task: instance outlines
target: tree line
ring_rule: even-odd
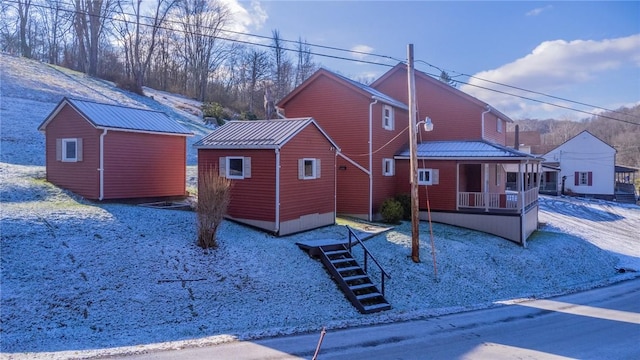
[[[319,67],[314,61],[310,46],[300,38],[291,45],[282,38],[278,30],[273,30],[270,37],[254,43],[242,38],[238,32],[229,31],[236,25],[229,8],[218,0],[104,0],[0,0],[0,48],[3,52],[62,66],[114,82],[122,88],[143,94],[143,86],[179,94],[207,103],[218,103],[248,118],[274,118],[275,114],[274,104],[312,74]]]
[[[616,164],[640,168],[640,121],[640,104],[629,108],[621,108],[615,111],[604,112],[599,116],[594,116],[578,121],[549,119],[545,120],[527,119],[518,120],[513,124],[509,124],[509,131],[514,131],[514,127],[518,123],[520,131],[538,131],[541,135],[541,143],[550,150],[563,143],[585,130],[592,134],[616,149]],[[619,119],[624,121],[613,120]]]

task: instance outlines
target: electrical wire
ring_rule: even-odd
[[[582,110],[529,97],[473,84],[451,78],[453,82],[467,85],[505,95],[581,113],[589,115],[640,126],[640,123],[630,121],[588,111]],[[559,100],[603,110],[628,116],[634,116],[620,111],[612,110],[606,108],[564,98],[518,87],[472,76],[458,71],[451,70],[450,72],[460,74],[453,77],[465,76],[494,84]],[[391,56],[316,44],[307,43],[303,43],[309,47],[369,56],[402,63],[407,61],[395,58]],[[357,59],[317,52],[309,51],[308,53],[315,56],[366,64],[390,67],[396,66],[381,62]],[[298,50],[283,47],[227,37],[216,36],[216,38],[224,41],[274,49],[278,48],[290,52],[298,52]],[[269,40],[274,40],[271,37],[224,29],[215,29],[226,33]],[[87,13],[72,9],[56,9],[51,6],[31,3],[31,6],[45,9],[56,10],[77,14],[85,14]],[[157,26],[157,28],[186,34],[186,31],[166,26]],[[114,21],[130,22],[124,19],[118,19],[98,14],[97,18]],[[415,60],[441,71],[445,70],[424,60]],[[282,42],[300,44],[299,41],[280,39]],[[170,19],[164,20],[169,23],[181,24],[183,23]],[[20,0],[4,0],[4,2],[18,4]],[[196,35],[207,37],[212,35],[198,32]],[[74,8],[73,4],[61,2],[61,4]],[[121,13],[122,15],[133,16],[138,16],[130,13]],[[424,72],[426,74],[436,78],[440,76]],[[154,19],[148,16],[141,16],[142,19]],[[150,24],[140,24],[144,26],[154,26]],[[210,26],[202,28],[211,30]]]

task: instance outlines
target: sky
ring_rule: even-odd
[[[407,44],[414,44],[415,69],[438,76],[443,69],[456,80],[461,81],[460,89],[486,102],[515,119],[528,118],[581,120],[592,115],[482,89],[489,88],[571,108],[589,113],[598,112],[597,108],[616,109],[640,104],[640,2],[581,2],[451,1],[249,1],[227,0],[237,20],[237,30],[270,37],[273,30],[278,30],[282,39],[294,41],[300,39],[312,45],[312,51],[346,59],[314,56],[315,62],[328,69],[360,81],[370,81],[385,73],[392,66],[407,59]],[[514,87],[551,95],[563,100],[518,90]],[[359,63],[351,60],[361,60],[384,63],[380,65]],[[350,52],[348,50],[386,56],[382,57]],[[313,45],[345,49],[341,52]],[[513,87],[501,87],[495,83],[505,84]]]

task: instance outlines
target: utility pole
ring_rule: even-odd
[[[410,165],[411,171],[410,175],[411,193],[412,250],[411,257],[414,263],[420,263],[419,246],[419,205],[417,153],[417,136],[416,132],[418,131],[416,124],[417,112],[415,93],[414,59],[413,48],[413,44],[408,44],[408,86],[409,118],[410,152]]]

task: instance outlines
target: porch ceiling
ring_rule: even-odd
[[[541,157],[526,153],[504,146],[484,141],[434,141],[430,142],[424,142],[417,145],[417,157],[423,159],[458,160],[516,160],[543,161]],[[408,148],[396,154],[395,158],[400,159],[409,158],[410,154]]]

